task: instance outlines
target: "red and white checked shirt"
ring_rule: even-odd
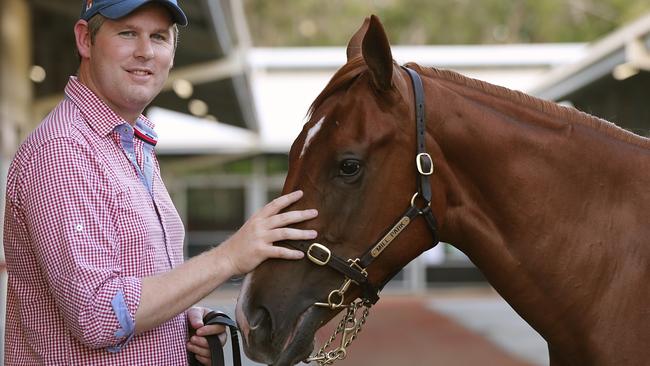
[[[185,314],[181,314],[153,330],[133,336],[134,316],[140,302],[142,278],[167,271],[183,262],[182,248],[184,237],[183,225],[161,179],[158,163],[153,152],[155,136],[151,122],[141,115],[134,128],[115,113],[75,77],[71,78],[65,90],[65,98],[24,142],[19,149],[9,170],[5,217],[4,246],[8,271],[8,286],[5,346],[5,365],[178,365],[187,363],[185,344],[187,337]]]

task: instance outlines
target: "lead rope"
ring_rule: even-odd
[[[226,326],[230,331],[232,350],[233,366],[241,366],[241,358],[239,344],[238,329],[235,321],[234,321],[227,315],[218,311],[210,311],[203,319],[204,325],[220,324]],[[211,357],[211,366],[225,366],[224,353],[218,335],[209,335],[211,336],[206,336],[209,346]],[[201,366],[192,353],[189,358],[189,366]]]
[[[366,321],[369,314],[370,306],[364,300],[360,300],[348,305],[346,315],[342,318],[334,332],[316,354],[308,358],[303,362],[315,362],[320,366],[331,365],[336,361],[345,359],[347,355],[347,349],[356,338]],[[327,350],[336,339],[341,335],[339,346],[331,350]],[[357,311],[361,308],[361,317],[357,320]]]

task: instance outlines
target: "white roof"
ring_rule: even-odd
[[[627,57],[625,47],[628,42],[639,40],[645,43],[647,48],[650,43],[650,12],[627,25],[615,31],[598,41],[590,45],[584,51],[585,55],[577,62],[568,64],[555,69],[530,90],[531,94],[550,100],[560,100],[573,92],[582,88],[611,73],[615,67],[627,61]]]
[[[426,66],[432,66],[444,68],[459,68],[470,67],[474,68],[499,67],[554,66],[574,62],[583,56],[587,44],[581,43],[554,43],[550,44],[518,44],[496,45],[452,45],[430,46],[391,46],[393,57],[397,62],[402,63],[413,61]],[[337,69],[346,62],[346,52],[345,47],[304,47],[300,48],[256,48],[251,50],[248,57],[249,65],[254,69],[309,69],[318,68]]]
[[[158,136],[157,153],[162,154],[235,154],[249,152],[258,148],[258,135],[248,130],[223,123],[195,117],[190,115],[157,107],[152,107],[147,110],[147,117],[155,123],[155,130]]]

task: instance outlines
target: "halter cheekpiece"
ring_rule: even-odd
[[[304,361],[308,362],[314,361],[321,365],[328,365],[339,359],[346,358],[346,348],[356,336],[365,322],[369,308],[379,300],[379,292],[390,279],[378,286],[371,283],[368,279],[367,269],[371,264],[416,217],[423,216],[433,236],[433,247],[438,243],[437,228],[437,222],[431,209],[431,201],[432,195],[429,177],[434,173],[434,166],[431,156],[426,152],[425,141],[426,127],[424,101],[424,90],[421,78],[417,72],[407,67],[401,66],[411,78],[415,100],[416,134],[417,153],[415,159],[415,165],[417,173],[417,190],[412,197],[409,206],[400,218],[385,232],[383,236],[362,255],[354,259],[344,259],[335,254],[327,247],[319,243],[290,242],[289,245],[303,252],[310,261],[319,266],[327,266],[344,275],[342,286],[330,292],[327,298],[327,302],[318,302],[314,305],[333,309],[347,308],[347,313],[328,342],[313,356]],[[353,300],[345,304],[345,294],[353,282],[361,288],[360,301]],[[334,341],[338,334],[342,334],[341,345],[332,351],[326,351],[327,346]],[[355,313],[362,306],[364,311],[360,321],[356,319]]]

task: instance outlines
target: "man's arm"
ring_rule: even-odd
[[[298,191],[275,199],[250,218],[234,235],[220,245],[189,260],[173,270],[160,275],[144,278],[142,282],[142,292],[139,306],[135,316],[135,334],[154,328],[189,308],[231,277],[250,272],[262,262],[270,258],[289,259],[299,259],[303,257],[302,252],[273,245],[273,242],[285,240],[307,240],[316,238],[316,232],[312,230],[303,230],[288,228],[286,226],[314,218],[317,214],[316,210],[293,211],[282,213],[278,212],[302,198],[302,192]]]

